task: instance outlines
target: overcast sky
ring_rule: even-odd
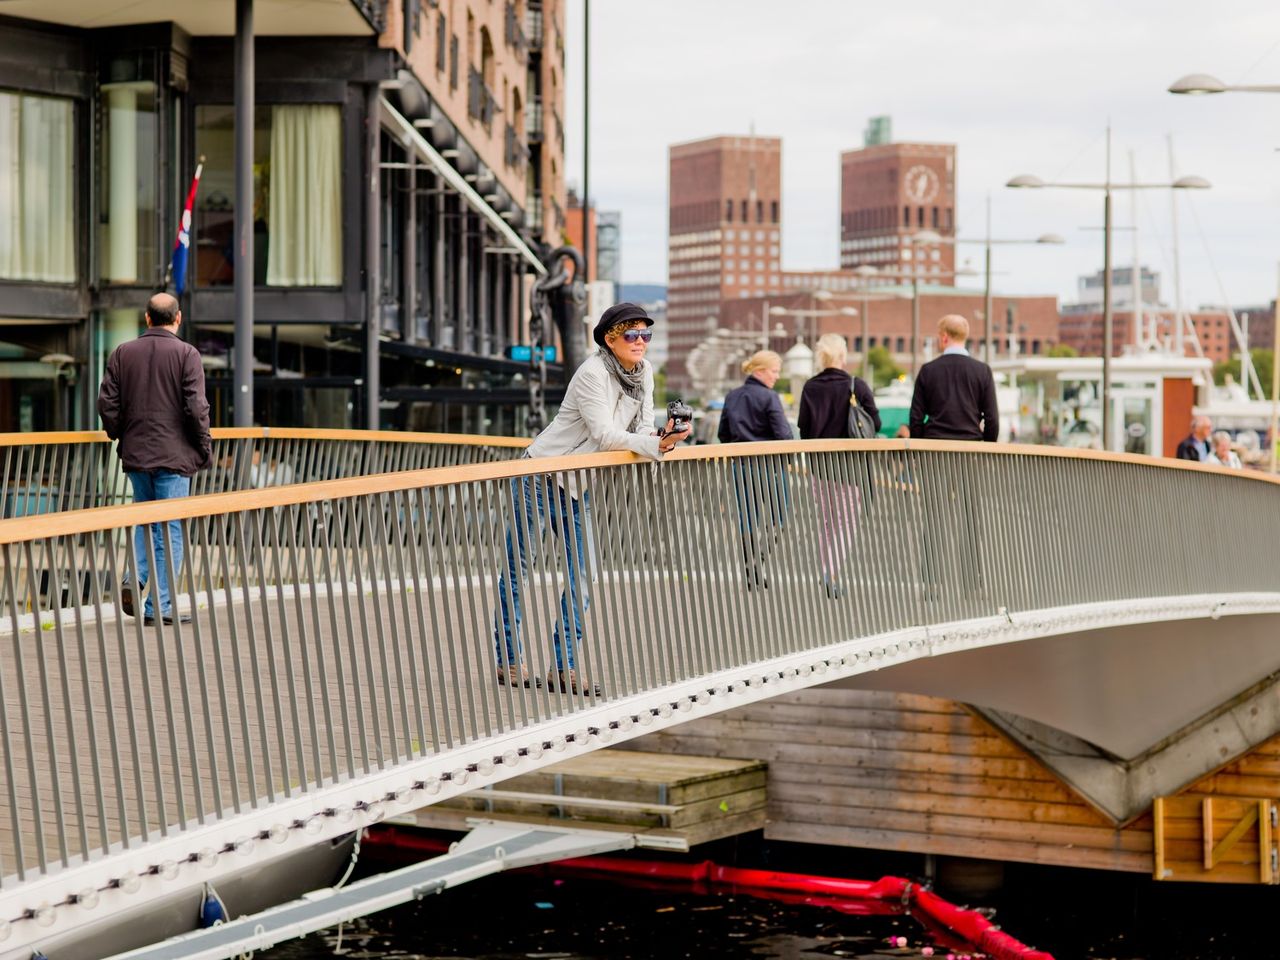
[[[1007,179],[1024,171],[1049,179],[1096,182],[1104,179],[1104,129],[1109,117],[1113,128],[1113,181],[1128,181],[1131,150],[1140,182],[1169,180],[1167,135],[1172,134],[1179,173],[1203,175],[1214,187],[1179,204],[1184,299],[1188,306],[1211,302],[1255,303],[1275,298],[1280,262],[1280,93],[1181,97],[1164,92],[1171,81],[1189,72],[1208,72],[1227,82],[1280,83],[1280,8],[1275,0],[1078,0],[1071,4],[1019,0],[876,2],[857,0],[696,0],[605,1],[591,4],[591,194],[600,208],[622,211],[624,282],[666,282],[667,148],[672,143],[720,134],[759,133],[783,138],[783,268],[835,268],[838,264],[838,155],[859,145],[869,116],[892,115],[894,140],[952,142],[958,147],[958,226],[962,236],[981,237],[985,194],[992,193],[994,236],[1022,238],[1055,231],[1067,239],[1065,247],[1011,247],[996,252],[997,290],[1075,298],[1077,276],[1101,268],[1102,246],[1101,224],[1102,194],[1083,191],[1005,189]],[[567,0],[566,173],[571,184],[582,182],[582,0]],[[1138,209],[1140,259],[1163,273],[1163,300],[1173,303],[1171,211],[1167,191],[1144,191]],[[1115,264],[1132,262],[1132,233],[1117,232]],[[1132,223],[1130,193],[1115,201],[1115,224]],[[960,258],[981,266],[981,247],[962,247]]]

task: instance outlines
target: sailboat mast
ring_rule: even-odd
[[[1173,350],[1176,356],[1181,357],[1185,355],[1184,325],[1186,321],[1183,310],[1179,236],[1178,205],[1178,190],[1170,190],[1173,261],[1175,310]],[[1176,182],[1177,176],[1172,134],[1167,134],[1167,140],[1170,183]]]
[[[1129,150],[1130,182],[1135,185],[1131,192],[1132,214],[1132,262],[1130,284],[1133,335],[1132,340],[1135,347],[1140,350],[1146,349],[1143,310],[1143,302],[1139,248],[1139,238],[1138,221],[1139,217],[1136,166],[1134,150]]]

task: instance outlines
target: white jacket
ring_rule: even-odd
[[[643,402],[626,395],[598,352],[587,358],[572,377],[557,415],[527,448],[527,457],[547,457],[606,451],[631,451],[655,461],[662,458],[654,425],[653,393],[654,378],[652,365],[644,359]],[[640,425],[634,433],[628,429],[635,417],[640,408]]]

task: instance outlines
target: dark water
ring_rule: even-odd
[[[972,949],[906,915],[848,912],[862,908],[846,901],[841,909],[727,893],[699,893],[688,888],[639,886],[606,880],[521,873],[489,878],[347,925],[340,944],[335,931],[327,931],[258,955],[263,960],[325,960],[338,956],[362,960],[435,960],[441,958],[476,960],[665,960],[669,958],[902,958],[972,954]],[[1140,876],[1009,865],[1000,890],[985,898],[941,890],[955,902],[982,907],[1008,933],[1063,960],[1081,957],[1126,960],[1238,960],[1280,957],[1280,891],[1275,888],[1159,884]],[[906,876],[910,858],[871,859],[814,850],[812,858],[790,851],[748,865],[831,874],[873,878],[887,872]]]
[[[342,947],[347,958],[473,958],[477,960],[630,958],[637,960],[668,958],[832,958],[920,957],[926,945],[945,958],[949,949],[913,919],[899,915],[859,916],[807,905],[774,902],[741,896],[639,889],[601,881],[505,875],[476,882],[414,904],[371,916],[344,930]],[[336,931],[329,931],[260,955],[275,960],[318,960],[335,956]],[[905,947],[896,947],[898,937],[905,938]]]

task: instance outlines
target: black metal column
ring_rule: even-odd
[[[233,253],[234,285],[234,424],[238,427],[252,426],[254,406],[253,387],[253,337],[254,255],[253,176],[255,84],[253,18],[253,0],[236,0],[236,32],[234,44],[234,124],[235,204],[234,217],[235,247]]]
[[[379,430],[380,376],[380,302],[381,298],[380,227],[381,190],[380,185],[380,90],[376,84],[370,84],[366,96],[366,133],[367,187],[365,197],[365,242],[366,320],[364,393],[365,428],[371,430]]]
[[[590,269],[591,240],[590,231],[589,155],[589,90],[590,86],[589,57],[589,0],[584,0],[583,67],[583,164],[582,229],[583,279],[585,283],[593,279]]]

